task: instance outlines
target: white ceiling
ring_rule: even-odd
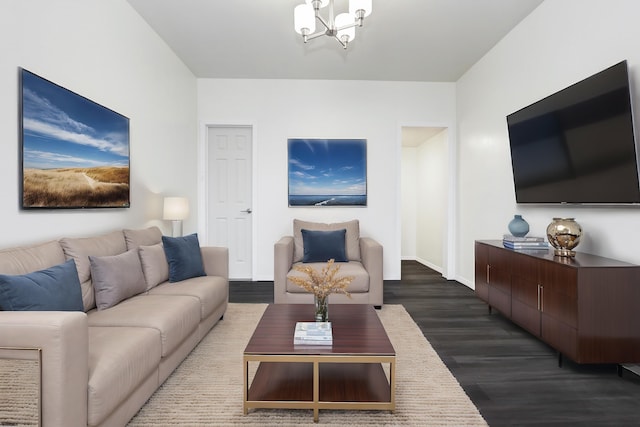
[[[455,82],[543,0],[373,0],[373,13],[365,19],[364,28],[357,28],[355,39],[346,51],[333,38],[321,37],[304,44],[293,28],[293,8],[304,0],[127,0],[133,7],[165,41],[198,78],[255,78],[369,80]],[[336,14],[347,9],[347,0],[335,0]]]

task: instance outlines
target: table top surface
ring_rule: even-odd
[[[265,311],[244,351],[245,355],[259,354],[264,355],[350,355],[395,356],[395,351],[373,306],[364,304],[329,304],[329,319],[332,324],[333,345],[323,346],[310,346],[294,345],[294,330],[297,322],[314,322],[314,304],[270,304]]]
[[[502,240],[479,240],[476,242],[493,246],[513,252],[522,253],[537,258],[572,267],[579,268],[583,267],[588,268],[593,267],[597,268],[606,267],[630,267],[637,268],[638,266],[630,263],[586,253],[576,252],[576,256],[566,257],[556,256],[551,246],[546,250],[530,250],[522,249],[516,250],[504,248]]]

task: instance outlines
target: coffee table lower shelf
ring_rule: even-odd
[[[304,355],[290,356],[244,355],[244,414],[251,408],[310,409],[314,410],[314,421],[318,422],[320,409],[374,410],[395,410],[395,356],[323,356]],[[249,384],[249,365],[251,361],[260,363],[252,380]],[[389,364],[389,378],[387,378],[382,364]]]

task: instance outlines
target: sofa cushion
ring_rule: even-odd
[[[162,244],[158,244],[149,246],[141,246],[138,248],[140,260],[146,284],[146,290],[149,290],[154,287],[169,280],[169,269],[167,259]]]
[[[88,403],[88,425],[99,425],[117,409],[119,405],[129,397],[143,381],[151,375],[157,376],[157,370],[161,357],[161,339],[159,330],[151,328],[107,327],[88,327],[88,367],[89,371],[87,399]]]
[[[328,231],[335,230],[346,229],[346,235],[345,239],[347,260],[352,261],[361,261],[360,246],[359,220],[353,220],[345,222],[328,224],[324,223],[311,222],[294,219],[294,262],[299,262],[303,260],[304,256],[304,248],[301,229]]]
[[[161,230],[158,227],[155,226],[144,229],[135,230],[129,229],[124,229],[123,232],[128,251],[129,250],[143,246],[149,246],[157,244],[161,242],[162,234]]]
[[[64,263],[66,260],[63,250],[58,241],[49,241],[43,243],[22,247],[0,250],[0,273],[15,275],[24,274],[58,265]]]
[[[83,301],[84,307],[86,311],[95,307],[95,299],[93,287],[90,280],[90,264],[88,256],[107,256],[120,254],[126,251],[126,244],[122,231],[116,231],[100,236],[81,238],[63,238],[59,241],[67,258],[75,261],[82,289]]]
[[[170,297],[159,295],[139,295],[128,299],[106,310],[94,310],[88,313],[88,326],[111,326],[140,327],[157,329],[160,333],[162,347],[161,351],[162,357],[168,356],[191,334],[197,330],[200,320],[200,302],[196,297],[176,295]]]
[[[337,274],[336,277],[349,276],[353,276],[354,280],[349,284],[346,290],[350,293],[365,293],[369,291],[369,275],[362,264],[356,261],[352,261],[347,263],[335,263],[336,266],[340,265],[340,269]],[[292,293],[304,293],[308,292],[301,287],[290,281],[288,278],[294,276],[305,278],[309,278],[305,273],[295,270],[295,265],[303,265],[302,263],[297,263],[293,265],[292,269],[287,275],[286,291]],[[327,264],[323,262],[321,263],[317,263],[303,264],[306,266],[310,266],[318,271],[320,271]]]
[[[94,289],[97,308],[100,310],[106,309],[113,306],[121,301],[146,291],[146,285],[141,266],[138,251],[134,249],[117,255],[100,257],[89,256],[91,272],[92,282]]]
[[[205,275],[199,241],[196,233],[190,235],[181,237],[172,237],[162,236],[163,245],[169,268],[169,282],[176,282]]]
[[[303,237],[303,246],[304,250],[303,263],[320,262],[326,262],[333,258],[335,262],[347,262],[345,247],[345,239],[346,229],[327,231],[322,231],[302,229],[301,233]]]
[[[22,275],[0,275],[0,309],[6,311],[83,311],[82,295],[76,267],[74,261],[70,260],[65,263]]]
[[[161,284],[149,291],[149,295],[176,295],[191,296],[197,298],[200,303],[200,318],[203,320],[210,316],[220,305],[228,300],[228,287],[226,279],[218,276],[202,276],[174,283],[167,283]]]

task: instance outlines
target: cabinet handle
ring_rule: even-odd
[[[544,294],[543,296],[544,290],[542,285],[539,285],[539,299],[540,311],[543,312],[544,312]]]
[[[489,284],[490,282],[490,265],[487,264],[486,269],[486,283]]]
[[[543,311],[543,286],[539,284],[538,285],[538,309],[539,311]]]

